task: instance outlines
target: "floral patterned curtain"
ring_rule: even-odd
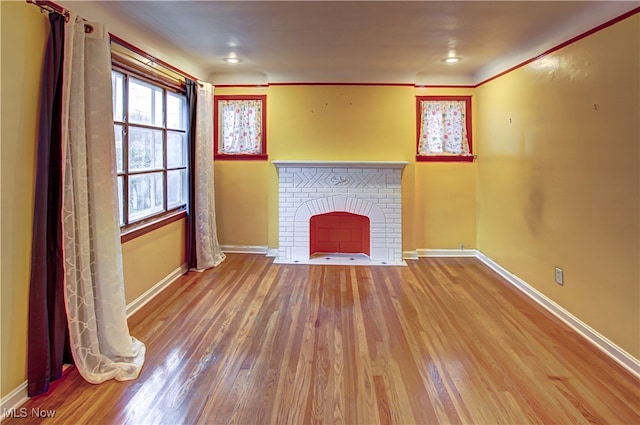
[[[221,142],[218,153],[231,154],[260,154],[262,146],[261,142],[262,138],[262,102],[259,100],[224,100],[219,103],[219,107],[221,122]]]
[[[464,101],[423,101],[421,104],[421,131],[419,145],[419,153],[424,155],[445,154],[453,154],[460,155],[469,154],[469,150],[466,127],[466,106]]]

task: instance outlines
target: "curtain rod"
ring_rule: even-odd
[[[171,70],[185,77],[198,82],[198,78],[189,74],[170,64],[150,54],[134,45],[111,33],[110,32],[110,37],[111,41],[116,43],[140,55],[153,62],[161,65],[166,68]]]
[[[27,3],[32,4],[39,7],[42,12],[57,13],[63,16],[68,23],[70,16],[70,11],[57,4],[50,1],[42,0],[26,0]]]
[[[179,74],[186,78],[188,78],[197,82],[198,78],[187,73],[162,60],[157,58],[134,45],[109,32],[110,40],[140,55],[153,62],[161,65]],[[63,16],[66,22],[68,22],[70,15],[70,11],[67,9],[49,0],[26,0],[27,3],[32,4],[38,7],[43,11],[57,13]]]

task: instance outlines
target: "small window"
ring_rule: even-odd
[[[255,96],[215,96],[214,111],[214,159],[267,159],[266,140],[266,95],[257,95]]]
[[[418,136],[416,161],[473,161],[471,122],[471,96],[417,96],[417,130]]]

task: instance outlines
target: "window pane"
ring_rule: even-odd
[[[115,148],[117,167],[117,173],[124,173],[123,158],[123,140],[124,126],[116,124],[114,127],[115,139]]]
[[[124,177],[122,176],[118,176],[117,180],[118,184],[118,192],[119,214],[119,220],[120,226],[124,225]]]
[[[129,176],[129,222],[131,222],[163,211],[164,194],[163,187],[163,172],[153,173]]]
[[[124,75],[116,72],[112,72],[112,89],[113,109],[114,121],[120,122],[124,121]]]
[[[185,97],[169,92],[167,94],[167,128],[185,130],[186,128],[185,121],[186,101]]]
[[[162,90],[155,90],[154,93],[155,98],[154,103],[154,110],[153,108],[154,115],[154,119],[153,124],[160,126],[164,126],[164,117],[163,100],[164,94]]]
[[[167,135],[167,167],[171,168],[186,167],[186,147],[185,143],[186,135],[182,133],[168,132]]]
[[[167,172],[167,189],[168,207],[169,209],[186,204],[187,192],[187,176],[185,168],[180,170],[171,170]]]
[[[154,130],[130,126],[129,135],[129,148],[128,155],[129,171],[143,171],[163,168],[163,134],[162,130]]]
[[[163,122],[163,104],[162,100],[163,96],[163,89],[153,86],[130,77],[128,99],[129,117],[129,122],[149,125],[162,126]]]

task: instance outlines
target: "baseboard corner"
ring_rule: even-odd
[[[403,251],[402,256],[403,260],[418,260],[419,258],[418,254],[416,250],[411,250],[413,251]]]
[[[15,412],[23,405],[29,400],[27,389],[28,385],[27,381],[25,381],[0,400],[0,422],[4,421],[4,420],[11,412]]]

